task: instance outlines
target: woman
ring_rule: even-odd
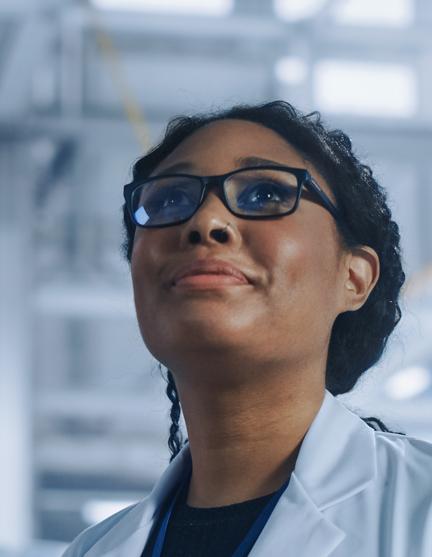
[[[149,496],[80,534],[64,556],[184,556],[409,557],[424,557],[432,555],[432,444],[389,431],[377,418],[359,418],[334,397],[351,390],[361,375],[380,358],[388,338],[400,318],[398,298],[405,277],[401,266],[398,228],[387,205],[385,194],[368,167],[358,161],[344,132],[326,129],[317,113],[305,116],[286,102],[274,102],[259,106],[240,106],[213,114],[179,118],[170,123],[164,141],[135,164],[132,183],[125,186],[125,254],[130,263],[138,322],[147,349],[168,369],[167,394],[172,402],[170,438],[171,462]],[[180,407],[183,411],[189,439],[184,445],[179,432]]]

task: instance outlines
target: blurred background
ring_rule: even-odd
[[[147,494],[168,463],[169,405],[160,371],[141,341],[135,320],[128,266],[121,257],[122,228],[121,223],[122,186],[131,179],[131,165],[150,144],[158,140],[171,116],[246,102],[286,99],[305,111],[319,109],[330,124],[348,131],[362,159],[372,166],[388,192],[395,219],[399,222],[408,281],[402,303],[404,315],[382,359],[351,393],[340,398],[360,415],[377,415],[392,428],[432,442],[432,2],[424,0],[0,0],[0,439],[1,443],[0,506],[0,557],[56,556],[80,530]]]

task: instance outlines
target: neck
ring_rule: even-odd
[[[217,389],[214,383],[210,386],[204,382],[185,380],[185,375],[175,374],[177,387],[186,422],[193,469],[187,499],[189,505],[197,507],[215,507],[233,504],[263,496],[276,491],[289,477],[295,466],[296,459],[303,439],[323,401],[325,388],[320,374],[298,373],[291,375],[285,369],[285,373],[277,374],[266,373],[266,382],[255,385],[250,383],[238,384],[229,388]],[[304,381],[305,377],[315,377],[315,381]]]

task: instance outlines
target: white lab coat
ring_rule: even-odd
[[[302,443],[290,481],[250,553],[250,557],[432,557],[432,444],[415,438],[401,435],[374,431],[326,390],[323,402]],[[187,444],[165,470],[149,495],[141,501],[124,509],[100,523],[87,529],[79,535],[66,551],[62,557],[140,557],[155,519],[155,512],[168,493],[179,480],[190,452]]]

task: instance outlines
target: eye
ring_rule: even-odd
[[[282,185],[268,180],[264,180],[247,186],[241,193],[237,201],[238,207],[242,209],[251,208],[251,205],[255,210],[270,204],[283,204],[288,202],[292,202],[296,195],[296,188],[285,185]]]
[[[171,187],[173,186],[161,188],[154,192],[152,196],[147,201],[147,205],[146,209],[148,212],[153,214],[162,211],[167,211],[176,210],[193,205],[193,201],[187,193],[186,191],[179,187]]]

